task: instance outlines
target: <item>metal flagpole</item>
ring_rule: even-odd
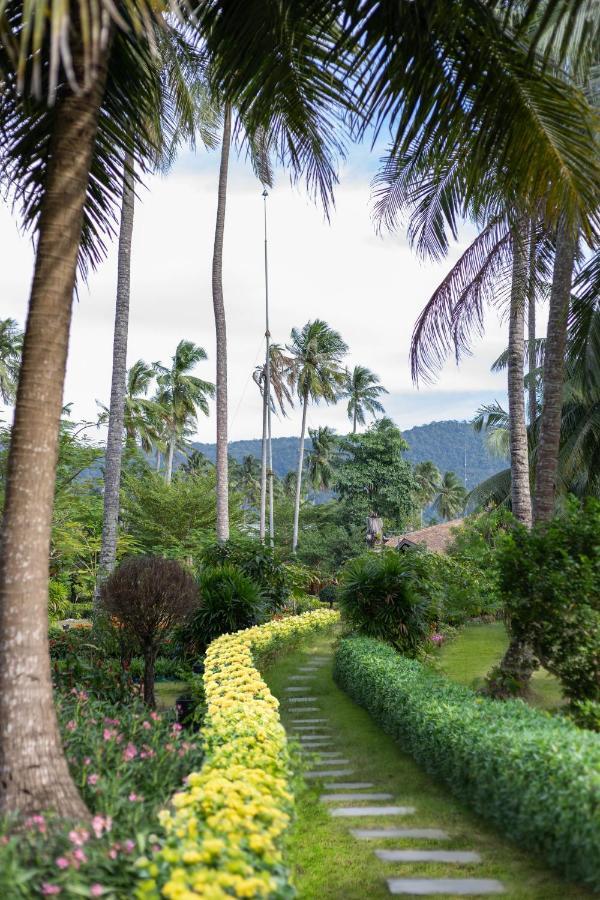
[[[265,388],[267,399],[267,478],[269,505],[269,532],[271,547],[274,543],[274,512],[272,456],[272,420],[271,397],[271,370],[270,347],[269,308],[268,254],[267,209],[267,201],[268,193],[265,187],[262,194],[264,205],[264,261],[265,283],[265,328],[266,350],[265,373]]]

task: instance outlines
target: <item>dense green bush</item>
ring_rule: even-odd
[[[530,641],[542,665],[560,679],[566,696],[571,700],[600,702],[600,502],[591,500],[583,509],[577,502],[569,503],[564,512],[543,528],[529,530],[516,525],[499,550],[500,589],[510,621],[510,630],[515,637]]]
[[[378,553],[368,553],[347,563],[341,575],[338,593],[339,604],[344,619],[355,631],[389,642],[402,652],[412,656],[418,654],[426,644],[438,615],[438,611],[428,595],[427,585],[422,576],[422,553],[401,553],[391,550]]]
[[[193,611],[180,631],[180,638],[187,654],[191,656],[202,654],[211,641],[223,634],[237,631],[260,623],[265,619],[268,607],[259,588],[254,582],[235,566],[227,564],[204,569],[199,579],[200,599],[198,607]]]
[[[596,735],[580,730],[564,719],[534,710],[521,701],[498,702],[478,696],[466,687],[451,683],[417,661],[405,658],[384,644],[369,638],[353,637],[342,640],[336,652],[334,675],[338,684],[408,751],[428,772],[447,783],[455,794],[514,840],[544,856],[550,864],[560,869],[567,876],[600,888],[600,780],[600,741]]]
[[[331,606],[337,601],[338,597],[338,587],[335,583],[326,584],[319,592],[319,597],[322,603],[327,603]]]
[[[290,594],[291,585],[286,566],[280,560],[274,551],[258,540],[245,538],[236,538],[223,543],[214,544],[204,549],[200,557],[200,561],[203,567],[212,568],[227,565],[233,566],[255,583],[260,591],[264,602],[270,611],[275,611],[284,605]]]

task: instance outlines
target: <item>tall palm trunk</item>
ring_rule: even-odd
[[[353,414],[353,429],[352,433],[355,434],[357,429],[357,411],[356,402],[354,407]]]
[[[167,454],[165,473],[165,483],[170,484],[172,480],[173,463],[176,438],[174,433],[169,439]]]
[[[223,293],[222,272],[228,169],[231,139],[232,113],[230,105],[226,104],[224,112],[224,120],[218,188],[218,198],[212,270],[212,288],[216,335],[216,451],[217,539],[221,543],[229,539],[228,482],[228,420],[227,379],[227,349],[226,320]]]
[[[527,304],[528,318],[528,371],[529,375],[528,394],[528,401],[529,423],[533,425],[537,412],[537,399],[536,384],[532,374],[536,368],[536,351],[535,347],[536,335],[536,252],[535,222],[531,222],[531,236],[529,252],[529,275]]]
[[[267,415],[268,419],[267,430],[268,460],[268,471],[267,475],[268,483],[269,515],[269,527],[270,545],[274,547],[274,478],[273,465],[272,442],[272,410],[269,403]]]
[[[536,470],[536,484],[534,500],[534,522],[545,522],[552,518],[554,511],[562,410],[564,375],[564,358],[566,349],[568,316],[577,243],[575,229],[562,219],[558,227],[556,251],[550,299],[544,366],[544,385]]]
[[[111,573],[115,566],[117,545],[121,471],[123,448],[124,416],[127,372],[127,353],[130,295],[131,252],[134,216],[134,198],[133,155],[128,151],[124,161],[123,191],[118,253],[117,291],[113,346],[112,382],[105,462],[103,528],[98,583]]]
[[[261,466],[260,497],[259,522],[259,538],[263,543],[265,539],[266,525],[267,474],[268,452],[268,445],[267,441],[268,433],[268,398],[265,384],[263,379],[262,384],[263,401],[262,420]]]
[[[303,405],[302,422],[298,456],[297,479],[295,497],[292,552],[295,553],[297,548],[299,527],[299,517],[303,466],[305,434],[308,403],[308,396],[306,393],[303,398]]]
[[[57,103],[50,148],[45,190],[39,219],[38,239],[7,472],[6,495],[1,537],[0,580],[0,815],[17,812],[24,816],[50,809],[61,816],[81,818],[89,815],[69,774],[56,719],[51,682],[47,627],[48,605],[48,565],[56,471],[58,439],[73,297],[85,201],[99,113],[106,81],[107,52],[101,56],[92,87],[78,94],[66,93]],[[81,61],[74,59],[76,73]]]
[[[160,473],[162,461],[162,456],[161,451],[157,448],[156,455],[156,473]]]
[[[522,231],[515,230],[513,237],[513,260],[510,311],[508,355],[508,388],[512,510],[517,519],[527,526],[531,526],[531,499],[529,473],[528,442],[524,390],[524,330],[527,284],[527,260]]]

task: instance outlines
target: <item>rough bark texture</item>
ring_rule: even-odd
[[[297,477],[295,500],[293,530],[293,539],[292,550],[295,554],[297,548],[299,527],[299,515],[301,491],[304,451],[305,434],[308,403],[308,397],[304,395],[303,402],[303,407],[301,433],[300,439],[298,460]]]
[[[227,347],[226,320],[223,293],[222,270],[228,170],[231,139],[232,115],[230,106],[226,104],[225,108],[219,177],[217,210],[212,271],[212,288],[216,335],[216,454],[217,540],[221,542],[228,540],[229,536],[228,488],[228,420],[227,377]]]
[[[6,496],[1,539],[0,580],[0,815],[17,812],[28,815],[50,809],[65,817],[83,818],[89,815],[68,772],[54,709],[48,647],[48,566],[60,418],[77,261],[92,153],[106,77],[106,62],[103,58],[91,89],[76,96],[68,93],[58,100],[50,149],[46,184],[38,227],[38,239],[8,465]]]
[[[536,293],[535,284],[536,254],[535,223],[532,223],[531,232],[529,267],[528,300],[527,306],[528,312],[528,371],[530,375],[536,368],[536,352],[535,348],[536,332]],[[530,377],[528,388],[528,410],[530,423],[534,422],[537,412],[537,398],[535,381]]]
[[[172,476],[174,455],[175,445],[176,440],[173,434],[169,440],[165,472],[165,480],[167,484],[171,484]]]
[[[550,300],[544,366],[544,386],[537,459],[534,507],[534,523],[547,521],[554,515],[562,409],[564,377],[564,360],[566,345],[568,317],[577,240],[573,227],[563,221],[559,224]]]
[[[529,473],[528,444],[524,390],[524,328],[527,282],[527,259],[522,234],[515,234],[513,242],[513,260],[510,311],[508,355],[508,388],[512,510],[517,519],[527,526],[531,526],[531,499]]]
[[[357,429],[357,408],[355,403],[353,414],[353,428],[352,433],[355,434]]]
[[[267,434],[268,456],[268,470],[267,474],[268,484],[269,514],[269,525],[270,545],[274,547],[274,477],[273,466],[272,443],[272,410],[269,404],[267,413],[268,419]]]
[[[129,319],[131,251],[134,215],[134,194],[133,155],[129,153],[125,157],[120,230],[119,237],[117,287],[113,348],[111,395],[105,461],[102,545],[99,563],[99,583],[114,569],[117,549],[121,472],[123,446],[125,397],[126,393],[128,329]]]

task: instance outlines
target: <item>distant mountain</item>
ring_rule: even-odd
[[[406,457],[413,463],[429,460],[433,461],[442,472],[453,471],[463,480],[465,472],[465,452],[466,456],[466,474],[467,488],[472,488],[496,472],[506,467],[506,463],[490,456],[481,435],[476,433],[467,421],[448,420],[415,427],[402,432],[409,446]],[[295,470],[297,463],[298,438],[294,437],[273,438],[273,468],[278,477],[283,477],[288,471]],[[261,456],[261,439],[233,441],[229,445],[229,454],[240,462],[247,455]],[[216,455],[215,444],[195,443],[192,445],[214,463]],[[307,438],[306,449],[310,449],[312,443]]]

